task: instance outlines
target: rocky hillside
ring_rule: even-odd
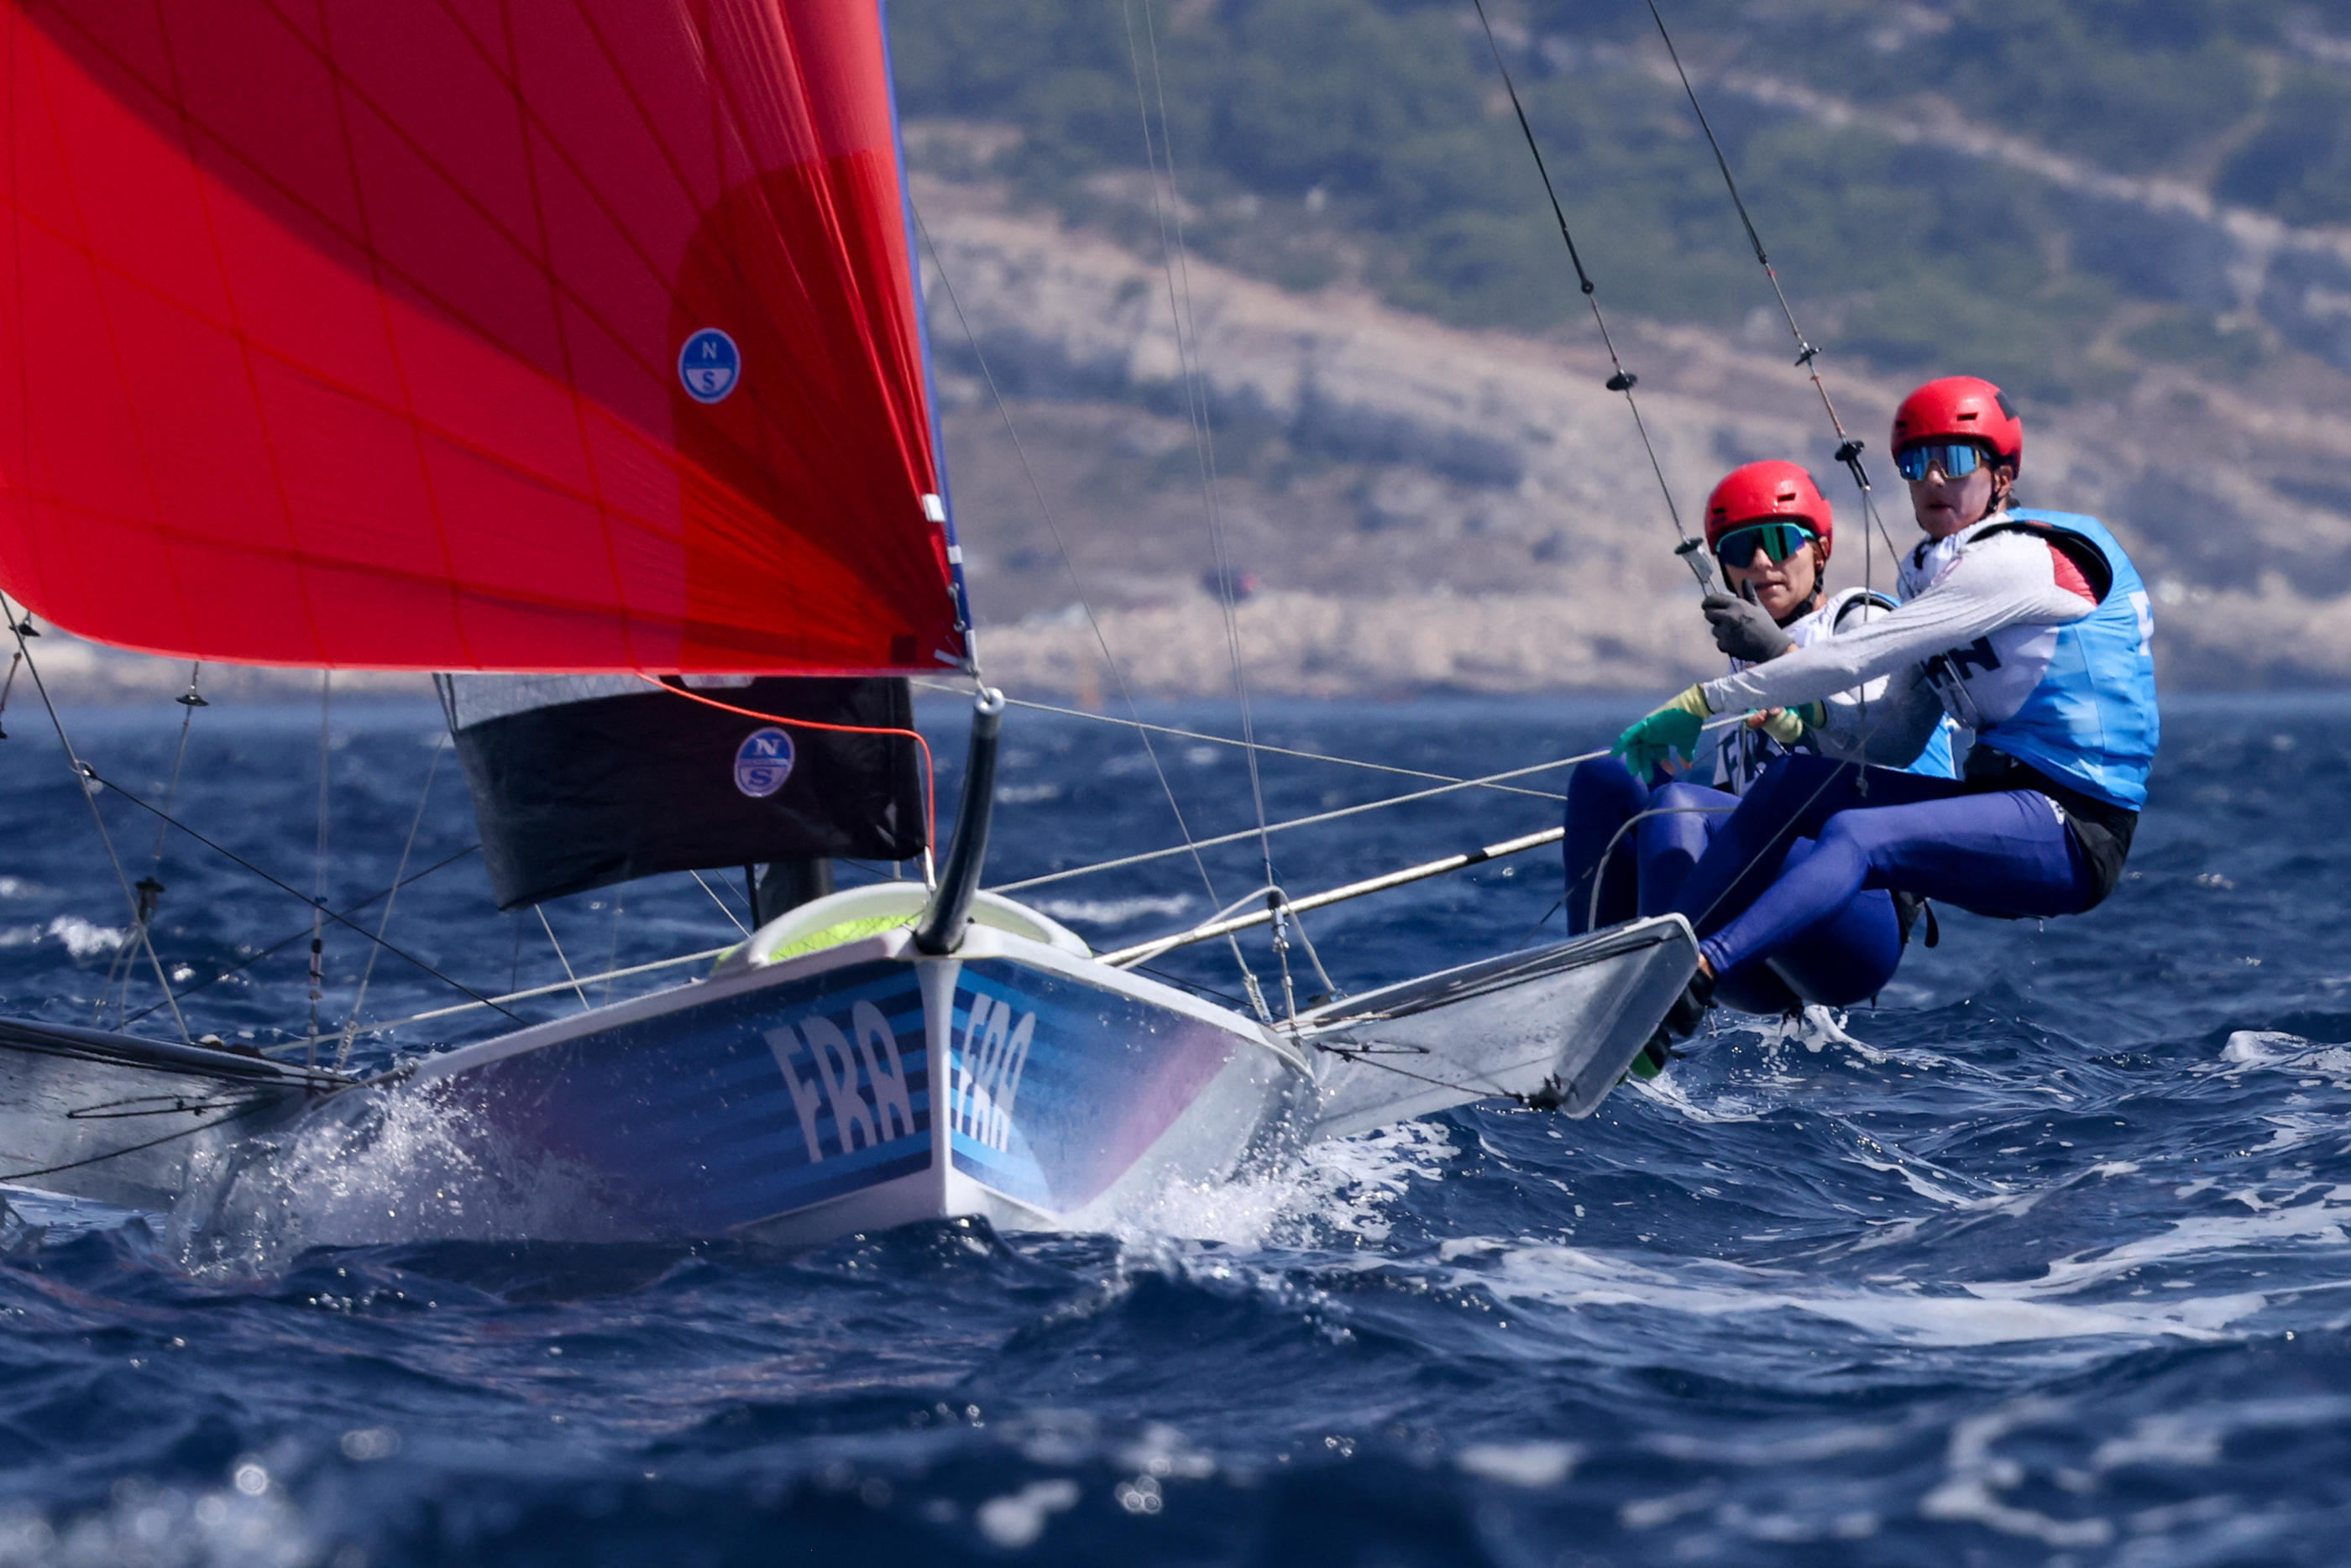
[[[1446,327],[1345,286],[1298,293],[1191,258],[1173,284],[1188,291],[1213,436],[1214,496],[1233,565],[1259,580],[1236,614],[1252,683],[1300,692],[1647,688],[1704,671],[1712,664],[1658,487],[1588,321],[1535,336]],[[1187,417],[1168,270],[1157,256],[1014,204],[1006,186],[931,179],[916,188],[933,248],[933,342],[945,373],[950,462],[989,673],[1025,686],[1101,690],[1105,639],[1125,679],[1142,690],[1206,692],[1229,689],[1201,452]],[[2159,657],[2174,685],[2234,687],[2351,675],[2351,377],[2303,356],[2253,385],[2150,366],[2114,398],[2029,407],[2028,499],[2113,520],[2158,586]],[[1813,466],[1840,511],[1839,581],[1888,578],[1885,543],[1866,551],[1857,495],[1827,460],[1833,444],[1819,400],[1771,337],[1628,318],[1614,325],[1677,506],[1691,518],[1715,476],[1741,460],[1792,454]],[[1897,542],[1915,535],[1882,444],[1893,405],[1910,382],[1829,359],[1825,373],[1849,425],[1872,441],[1885,529]],[[929,127],[929,137],[970,137],[969,128]]]

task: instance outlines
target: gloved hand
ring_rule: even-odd
[[[1685,768],[1695,760],[1702,721],[1712,713],[1699,686],[1694,685],[1664,706],[1624,731],[1611,750],[1637,778],[1646,779],[1677,753]]]
[[[1760,605],[1725,593],[1713,593],[1704,597],[1701,607],[1711,624],[1715,644],[1725,655],[1750,663],[1764,663],[1794,647],[1793,640]]]
[[[1775,709],[1749,715],[1748,726],[1761,731],[1784,748],[1794,748],[1802,740],[1806,729],[1806,722],[1801,709]]]

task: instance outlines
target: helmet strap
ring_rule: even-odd
[[[1824,551],[1819,540],[1814,539],[1808,547],[1813,552],[1815,572],[1814,587],[1807,598],[1791,610],[1785,617],[1774,617],[1775,624],[1783,628],[1818,609],[1824,598],[1826,588]]]
[[[2006,509],[2012,493],[2017,474],[2016,468],[2005,462],[1994,465],[1992,493],[1984,514],[1974,521],[1980,522]]]

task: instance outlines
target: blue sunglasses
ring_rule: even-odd
[[[1931,465],[1939,466],[1947,479],[1959,479],[1975,472],[1985,462],[1985,455],[1979,446],[1966,442],[1916,443],[1896,453],[1896,470],[1904,479],[1914,482],[1926,479]]]
[[[1783,563],[1818,537],[1813,531],[1796,523],[1775,522],[1747,525],[1724,534],[1716,545],[1716,555],[1725,568],[1746,568],[1760,547],[1772,564]]]

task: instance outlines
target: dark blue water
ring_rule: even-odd
[[[1158,1230],[1118,1236],[1001,1237],[959,1224],[873,1236],[794,1256],[727,1247],[605,1249],[438,1241],[319,1247],[299,1217],[245,1237],[16,1194],[0,1266],[0,1563],[521,1563],[991,1562],[1585,1565],[1630,1563],[2211,1564],[2341,1562],[2351,1493],[2351,1002],[2341,905],[2351,863],[2351,701],[2173,703],[2158,786],[2124,889],[2092,916],[2038,927],[1943,914],[1943,940],[1844,1033],[1726,1027],[1653,1087],[1619,1092],[1592,1121],[1483,1109],[1320,1150],[1301,1168],[1230,1190],[1172,1195]],[[81,794],[21,705],[0,753],[0,1009],[110,1023],[157,1000],[152,972],[109,987],[124,905]],[[285,938],[288,946],[184,1002],[190,1027],[268,1044],[307,1030],[304,907],[182,837],[162,851],[159,955],[189,988]],[[1099,726],[1014,713],[995,862],[998,880],[1170,841],[1168,809],[1133,742]],[[220,705],[197,713],[175,811],[307,895],[316,832],[316,714]],[[1311,929],[1341,983],[1354,988],[1518,943],[1559,895],[1548,854],[1323,914]],[[1487,771],[1583,749],[1623,721],[1611,705],[1276,707],[1267,739],[1447,772]],[[390,882],[437,742],[430,708],[340,711],[327,887],[338,908]],[[1540,798],[1451,797],[1278,839],[1282,877],[1299,892],[1552,821]],[[563,978],[536,919],[492,913],[470,858],[401,893],[389,940],[475,988],[501,991]],[[718,944],[734,928],[701,887],[676,877],[559,905],[552,929],[580,973]],[[1033,894],[1099,942],[1152,935],[1212,907],[1186,862]],[[161,801],[179,709],[68,715],[100,774]],[[1237,755],[1169,740],[1161,753],[1199,833],[1249,820]],[[1385,794],[1398,780],[1277,761],[1267,777],[1278,817]],[[445,1004],[452,993],[402,961],[381,958],[360,1010],[374,1021]],[[444,765],[420,823],[412,871],[471,842],[461,783]],[[97,796],[130,877],[149,869],[155,823],[109,790]],[[487,1031],[471,1013],[357,1041],[362,1063]],[[329,933],[325,1023],[350,1012],[368,943]],[[335,1196],[403,1216],[425,1207],[380,1167]],[[1250,886],[1248,855],[1212,861],[1223,898]],[[1181,972],[1229,990],[1230,960],[1199,952]]]

